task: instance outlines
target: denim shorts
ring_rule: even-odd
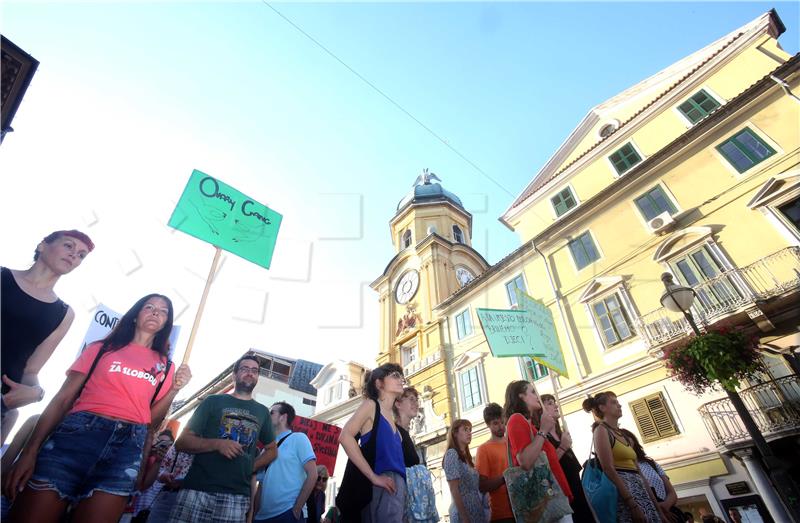
[[[127,496],[133,493],[141,464],[143,448],[147,431],[147,425],[112,420],[87,412],[68,414],[45,442],[39,452],[34,472],[27,486],[36,490],[55,490],[61,498],[76,502],[92,495],[95,490],[119,496]]]

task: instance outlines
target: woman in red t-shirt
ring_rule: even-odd
[[[543,412],[543,407],[538,394],[532,384],[526,381],[514,381],[509,384],[506,389],[504,412],[507,423],[507,436],[511,449],[513,464],[527,470],[532,468],[541,453],[545,452],[549,465],[554,476],[569,501],[573,502],[573,495],[559,461],[555,447],[546,439],[545,434],[553,430],[555,421],[551,413]],[[564,521],[572,521],[571,516],[565,516]],[[535,423],[539,419],[540,433]]]
[[[4,481],[3,494],[14,500],[9,517],[10,521],[58,522],[70,503],[76,505],[71,520],[76,523],[119,521],[129,496],[133,493],[140,468],[148,426],[158,427],[177,393],[190,380],[191,374],[186,364],[175,371],[168,359],[169,340],[173,319],[173,308],[170,300],[163,295],[151,294],[140,299],[119,321],[115,328],[103,341],[89,345],[67,372],[67,377],[62,387],[41,415],[26,447]]]

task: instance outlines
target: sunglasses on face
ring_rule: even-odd
[[[386,375],[389,377],[397,379],[403,383],[404,385],[407,381],[406,379],[401,372],[397,371],[394,371]]]

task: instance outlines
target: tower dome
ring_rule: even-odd
[[[408,206],[413,204],[446,201],[450,202],[462,209],[464,209],[462,202],[455,194],[443,188],[441,184],[436,182],[441,182],[440,178],[426,168],[420,176],[418,176],[410,192],[403,197],[398,203],[397,208],[398,213]]]

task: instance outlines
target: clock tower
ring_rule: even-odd
[[[410,192],[400,200],[389,224],[395,254],[382,273],[370,286],[379,294],[380,314],[380,338],[377,365],[392,361],[401,365],[407,378],[423,395],[436,396],[433,405],[438,412],[429,414],[449,417],[449,398],[445,368],[445,318],[438,317],[435,307],[489,267],[487,261],[471,247],[472,216],[464,207],[458,196],[443,188],[439,177],[425,169],[417,178]]]

